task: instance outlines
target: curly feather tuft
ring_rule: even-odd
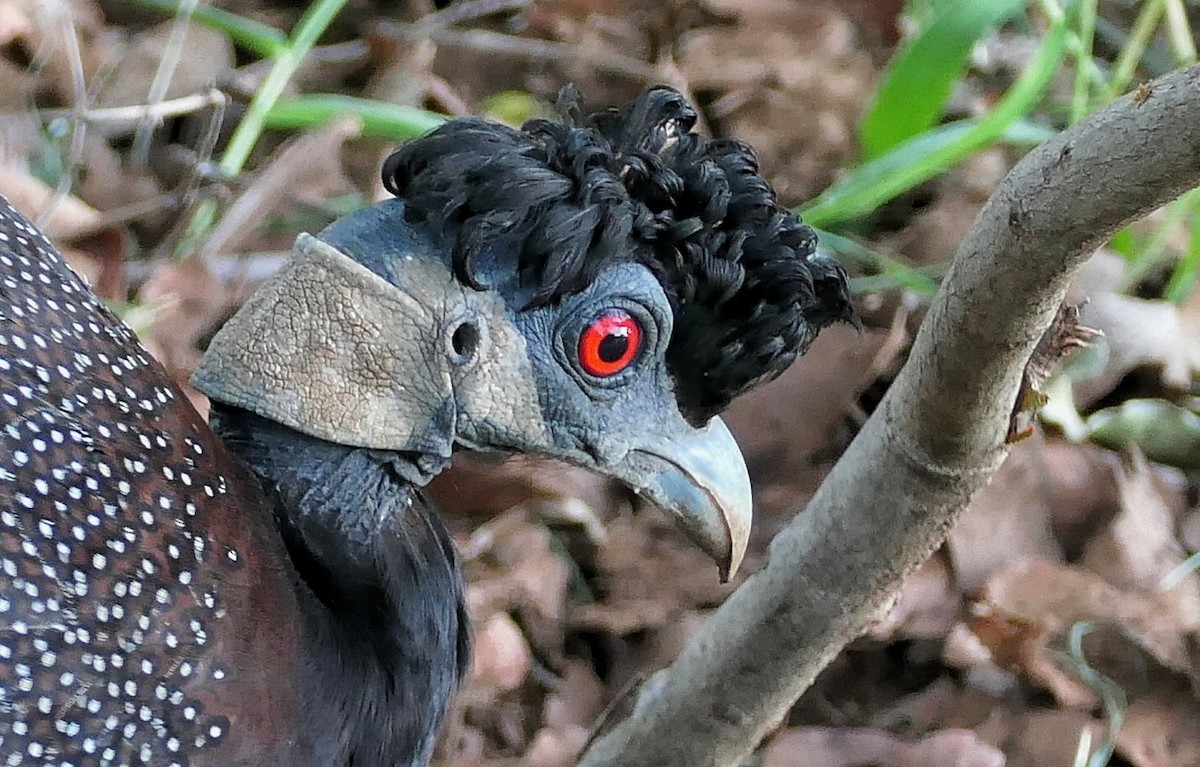
[[[488,287],[482,266],[494,252],[516,253],[521,283],[533,289],[531,305],[547,305],[581,289],[615,262],[632,260],[645,264],[662,283],[677,317],[666,357],[681,410],[695,423],[704,423],[744,391],[778,376],[807,349],[821,329],[837,321],[855,322],[844,271],[835,262],[815,256],[816,233],[777,201],[773,189],[760,174],[753,150],[736,140],[707,138],[692,132],[697,114],[678,91],[660,85],[620,108],[584,116],[575,90],[569,86],[559,96],[562,121],[532,120],[518,130],[474,118],[454,120],[389,156],[382,171],[386,189],[405,200],[407,216],[442,238],[458,280],[481,290]]]

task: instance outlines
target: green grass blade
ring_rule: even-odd
[[[349,0],[315,0],[297,23],[285,47],[274,59],[274,65],[252,99],[218,164],[218,169],[229,178],[240,172],[261,135],[266,115],[278,100],[289,81],[315,43]]]
[[[967,156],[1002,139],[1006,130],[1038,103],[1054,76],[1064,56],[1070,19],[1064,14],[1055,19],[1035,58],[992,111],[983,118],[941,126],[909,140],[880,157],[860,167],[844,180],[826,190],[800,212],[812,226],[825,227],[867,213],[900,194],[944,171]]]
[[[1167,0],[1165,8],[1165,28],[1177,66],[1187,66],[1197,61],[1197,49],[1193,32],[1183,0]]]
[[[1138,15],[1133,22],[1128,38],[1122,47],[1114,66],[1108,89],[1108,100],[1112,100],[1124,93],[1129,86],[1144,55],[1158,29],[1162,17],[1165,11],[1165,0],[1146,0],[1142,5]]]
[[[1078,23],[1077,46],[1071,46],[1075,61],[1074,79],[1069,120],[1071,124],[1078,122],[1091,111],[1095,85],[1099,81],[1095,79],[1095,63],[1093,57],[1093,45],[1095,34],[1098,4],[1098,0],[1081,0]]]
[[[222,32],[236,44],[241,46],[264,58],[273,58],[286,48],[287,36],[282,30],[232,13],[228,11],[205,4],[198,4],[192,14],[192,20]],[[181,9],[178,0],[135,0],[139,5],[175,15]]]
[[[1188,244],[1186,250],[1180,259],[1165,288],[1164,295],[1166,299],[1177,304],[1183,304],[1195,290],[1197,280],[1200,276],[1200,199],[1195,191],[1190,195],[1191,203],[1189,211],[1192,218]]]
[[[1108,731],[1105,738],[1091,755],[1087,762],[1088,767],[1103,767],[1109,763],[1115,751],[1117,736],[1124,723],[1128,708],[1127,697],[1123,688],[1116,682],[1098,671],[1088,662],[1082,645],[1084,637],[1095,629],[1095,625],[1089,621],[1079,621],[1072,625],[1068,634],[1068,647],[1067,654],[1072,669],[1082,682],[1092,689],[1099,696],[1108,719]]]
[[[231,179],[241,172],[263,132],[267,115],[280,98],[287,84],[317,41],[349,0],[314,0],[297,23],[290,36],[272,58],[272,67],[251,100],[245,113],[239,121],[216,167],[221,175]],[[214,200],[208,199],[200,202],[194,211],[186,230],[176,250],[177,257],[184,258],[196,251],[202,238],[210,231],[217,215],[217,207]]]
[[[410,140],[425,134],[444,122],[448,118],[430,111],[337,94],[310,94],[276,103],[266,115],[266,126],[278,129],[312,129],[338,116],[355,115],[362,121],[364,135],[396,141]]]
[[[988,29],[1013,17],[1026,6],[1026,0],[964,0],[959,2],[941,3],[929,24],[915,36],[894,56],[876,93],[874,102],[860,126],[860,138],[865,158],[874,158],[930,128],[940,116],[953,87],[966,70],[970,54],[975,44]]]
[[[852,239],[826,231],[817,230],[821,246],[830,250],[843,262],[859,265],[879,274],[856,278],[852,282],[852,290],[857,294],[900,288],[910,290],[922,297],[932,297],[937,291],[938,281],[924,271],[908,266],[895,259],[867,247]],[[935,271],[944,269],[944,265],[936,265]]]
[[[1194,220],[1200,210],[1200,190],[1192,190],[1168,205],[1164,217],[1144,243],[1132,252],[1128,268],[1121,282],[1121,291],[1130,291],[1172,258],[1173,254],[1170,250],[1171,242],[1178,230],[1190,220]]]
[[[1200,551],[1194,553],[1179,565],[1174,568],[1160,581],[1159,588],[1164,591],[1170,590],[1175,588],[1179,585],[1190,575],[1195,572],[1200,571]]]

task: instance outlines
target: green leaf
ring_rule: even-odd
[[[1131,228],[1127,227],[1117,232],[1109,242],[1109,247],[1116,251],[1127,261],[1132,262],[1136,259],[1136,255],[1140,248],[1135,234]]]
[[[526,91],[514,90],[506,90],[492,95],[483,101],[480,111],[484,114],[492,117],[512,126],[520,126],[528,120],[538,116],[542,110],[542,106],[532,94]]]
[[[1035,58],[992,111],[979,120],[966,120],[932,129],[907,141],[855,170],[852,174],[824,192],[800,211],[812,226],[823,227],[867,213],[893,198],[934,177],[972,153],[995,143],[1040,101],[1063,59],[1070,28],[1068,14],[1062,14],[1054,21]]]
[[[1200,468],[1200,416],[1188,409],[1163,400],[1143,399],[1127,401],[1120,406],[1101,410],[1091,415],[1086,421],[1091,440],[1105,447],[1119,450],[1135,443],[1151,461],[1189,469]]]
[[[937,4],[932,15],[932,21],[908,41],[892,59],[875,96],[875,101],[860,125],[860,137],[865,158],[874,158],[927,130],[938,120],[955,84],[967,69],[970,54],[975,44],[987,30],[1017,15],[1026,6],[1026,0],[956,0]]]
[[[278,129],[309,129],[321,125],[337,116],[355,115],[363,122],[363,135],[397,141],[410,140],[425,134],[444,122],[447,117],[426,110],[336,94],[310,94],[276,103],[266,114],[266,126]]]

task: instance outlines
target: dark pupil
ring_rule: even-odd
[[[629,342],[628,336],[623,335],[609,334],[601,340],[598,349],[598,354],[601,360],[607,363],[612,363],[621,359],[627,351]]]

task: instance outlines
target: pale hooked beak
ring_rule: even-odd
[[[744,460],[735,440],[722,420],[714,417],[705,428],[630,446],[630,451],[618,465],[607,467],[606,472],[630,486],[634,491],[672,514],[692,540],[717,561],[723,582],[736,574],[746,551],[752,520],[751,485]]]

